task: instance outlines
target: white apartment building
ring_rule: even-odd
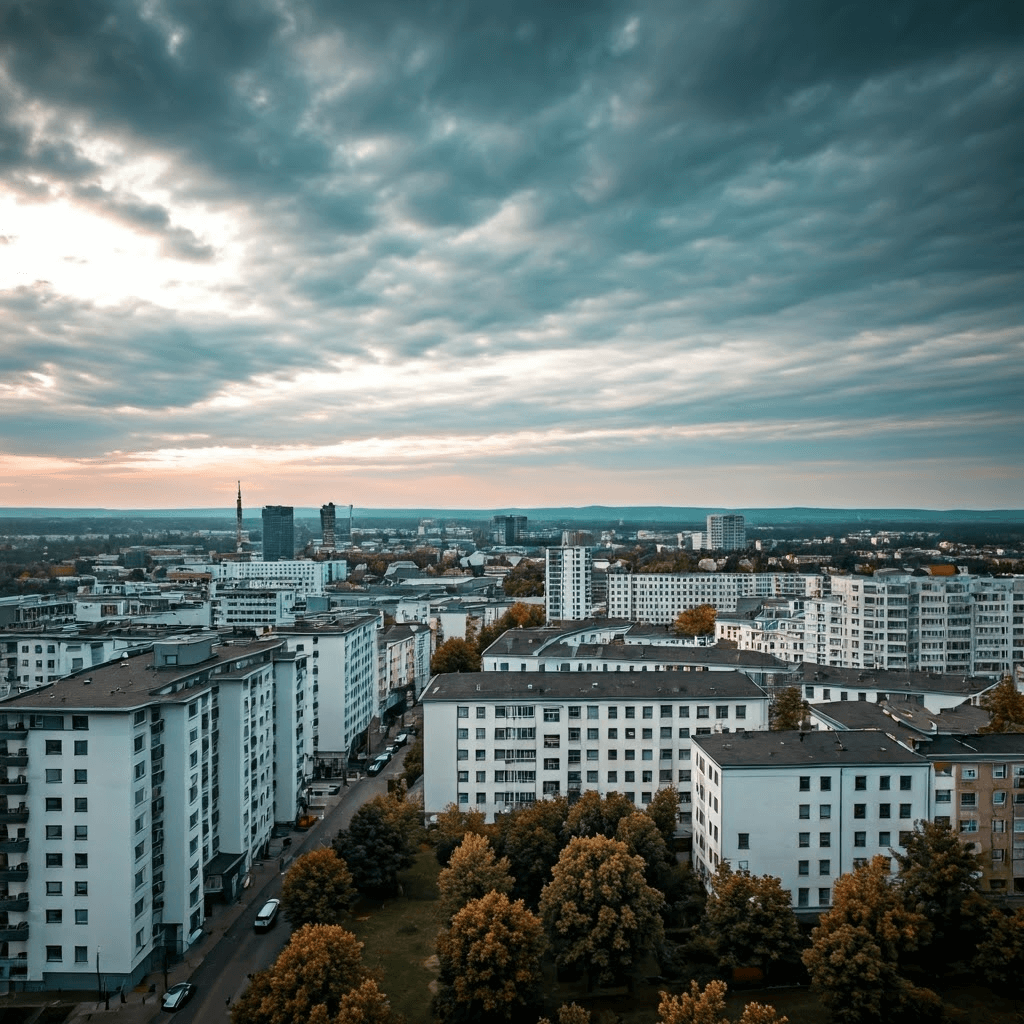
[[[291,625],[295,620],[295,608],[299,595],[293,586],[234,586],[223,583],[211,583],[210,587],[213,628],[226,628],[259,629]]]
[[[257,581],[262,584],[278,583],[289,584],[307,594],[320,595],[324,593],[328,584],[346,580],[348,564],[346,560],[331,560],[317,561],[306,559],[267,561],[222,561],[210,568],[212,579],[222,581]]]
[[[74,603],[73,596],[68,594],[44,595],[13,595],[0,597],[0,627],[24,628],[41,625],[53,626],[74,621]]]
[[[813,574],[775,573],[629,573],[616,571],[608,573],[608,618],[647,622],[654,624],[671,625],[682,611],[704,604],[712,605],[720,612],[735,612],[739,599],[786,597],[802,598],[819,597],[828,592],[829,577]]]
[[[378,706],[383,709],[396,694],[401,698],[410,690],[414,699],[418,698],[428,682],[433,633],[429,626],[424,623],[407,622],[386,628],[378,632]]]
[[[931,767],[928,760],[879,731],[865,732],[745,732],[738,735],[697,736],[692,755],[693,832],[693,866],[707,882],[722,859],[734,868],[777,877],[792,895],[794,909],[819,912],[831,906],[834,881],[861,863],[903,846],[916,821],[930,817]]]
[[[292,625],[278,628],[275,634],[283,639],[287,650],[308,660],[312,696],[316,703],[316,713],[309,717],[303,752],[317,761],[326,760],[339,771],[344,769],[348,758],[365,742],[365,733],[378,710],[378,687],[377,634],[382,618],[377,613],[358,612],[344,614],[330,613],[300,620]]]
[[[77,622],[97,624],[112,621],[131,621],[138,624],[171,626],[179,628],[209,628],[211,616],[210,602],[202,593],[185,590],[169,590],[149,585],[135,589],[121,585],[109,585],[101,590],[94,588],[91,592],[75,595],[75,617]]]
[[[709,514],[706,518],[706,532],[703,546],[713,550],[723,551],[740,550],[746,547],[746,539],[744,517],[738,514]]]
[[[770,652],[785,660],[864,669],[888,669],[999,676],[1010,673],[1014,664],[1024,661],[1024,577],[932,576],[882,569],[873,576],[837,576],[831,578],[831,594],[806,597],[801,610],[794,601],[783,615],[778,608],[769,609],[748,625],[730,619],[715,628],[717,635],[735,640],[742,649]]]
[[[209,633],[156,641],[153,652],[99,666],[0,703],[0,864],[0,920],[5,936],[0,976],[31,990],[92,988],[98,971],[108,991],[132,985],[162,962],[163,947],[179,955],[202,936],[206,899],[234,900],[254,858],[265,850],[280,805],[294,813],[294,794],[301,789],[301,751],[285,725],[293,720],[291,695],[305,705],[306,658],[281,657],[282,641],[221,644]]]
[[[565,546],[546,549],[545,570],[545,607],[547,622],[588,620],[593,612],[593,583],[592,548],[584,546]]]
[[[577,628],[540,627],[509,629],[483,652],[482,669],[486,672],[598,673],[695,672],[742,672],[758,685],[771,688],[799,683],[800,669],[763,653],[711,647],[672,646],[655,643],[629,642],[634,626],[626,623],[589,622]],[[642,640],[643,634],[632,639]]]
[[[768,699],[764,692],[740,672],[667,676],[648,674],[493,672],[448,674],[433,677],[424,695],[424,795],[426,812],[440,811],[450,804],[482,810],[490,821],[497,813],[561,794],[572,797],[586,790],[621,793],[642,808],[659,788],[673,786],[681,790],[680,821],[688,827],[691,813],[691,737],[767,728]]]

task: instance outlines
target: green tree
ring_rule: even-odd
[[[996,686],[979,699],[979,704],[992,715],[989,724],[979,729],[979,733],[1017,733],[1024,732],[1024,694],[1019,691],[1010,676],[1004,676]]]
[[[476,644],[458,637],[453,637],[438,645],[431,659],[430,670],[433,675],[445,673],[474,672],[479,672],[481,668],[481,663]]]
[[[393,795],[376,797],[359,808],[353,816],[348,829],[339,831],[332,845],[335,853],[347,863],[357,890],[361,892],[394,893],[398,888],[398,872],[411,865],[416,846],[416,833],[409,819],[409,811],[416,815],[420,813],[417,804],[398,799]]]
[[[942,974],[951,963],[972,959],[976,942],[982,937],[978,926],[984,918],[976,875],[980,869],[978,858],[961,841],[949,826],[928,821],[918,821],[904,844],[904,851],[892,850],[899,867],[898,877],[902,898],[907,906],[924,916],[929,926],[918,941],[918,961],[932,973]]]
[[[507,597],[520,597],[543,596],[545,583],[545,568],[543,562],[523,559],[503,578],[502,587]]]
[[[450,920],[470,901],[481,898],[491,892],[508,894],[513,890],[514,880],[509,873],[510,864],[507,858],[497,859],[487,837],[469,831],[451,856],[450,864],[441,871],[438,877],[438,887],[441,897],[441,908],[446,920]]]
[[[534,805],[499,817],[494,826],[493,843],[498,854],[509,858],[512,874],[516,880],[514,893],[525,900],[528,906],[536,907],[543,888],[551,878],[551,872],[565,844],[563,828],[568,811],[568,802],[563,796],[556,799],[537,801]]]
[[[231,1009],[231,1024],[290,1024],[314,1020],[329,1024],[341,1010],[343,998],[370,978],[370,973],[362,964],[362,946],[351,933],[336,925],[305,925],[293,934],[290,941],[270,968],[253,975],[249,986]]]
[[[797,687],[791,685],[775,695],[769,707],[770,729],[781,731],[797,730],[806,727],[808,712],[808,706]]]
[[[1021,979],[1024,975],[1024,908],[1007,913],[991,907],[988,912],[982,941],[978,943],[973,965],[975,973],[981,975],[987,983],[999,992],[1011,995],[1019,994]]]
[[[542,960],[547,945],[540,920],[519,900],[512,902],[505,893],[492,892],[465,905],[453,918],[449,929],[438,937],[437,948],[443,988],[434,1004],[437,1015],[443,1020],[508,1020],[522,1010],[539,1002]]]
[[[403,771],[401,776],[407,787],[411,787],[423,774],[424,749],[422,737],[417,737],[408,749],[403,762]]]
[[[634,804],[622,794],[613,791],[603,797],[595,790],[586,790],[569,810],[565,824],[566,838],[602,835],[611,838],[615,837],[617,829],[621,820],[637,813]]]
[[[561,854],[552,872],[552,880],[541,893],[540,910],[554,949],[557,966],[586,970],[589,984],[631,976],[643,955],[662,941],[663,929],[660,914],[663,896],[645,882],[643,859],[630,854],[624,843],[602,836],[573,838]]]
[[[677,635],[692,637],[714,634],[717,612],[714,606],[709,604],[704,604],[682,611],[676,618],[673,628]]]
[[[920,935],[928,923],[923,915],[906,907],[899,889],[888,881],[889,857],[879,856],[839,879],[834,886],[834,903],[811,934],[812,943],[802,956],[817,995],[837,1024],[895,1024],[906,1021],[939,1020],[942,1004],[930,990],[916,988],[900,973],[909,954],[916,950]]]
[[[720,967],[757,967],[767,974],[776,964],[795,960],[802,944],[798,925],[792,909],[792,897],[790,891],[783,888],[779,879],[768,875],[754,876],[747,871],[734,871],[726,861],[721,861],[712,878],[712,888],[705,906],[704,929],[715,945]]]
[[[281,892],[282,905],[287,918],[295,929],[307,924],[323,924],[340,925],[348,915],[349,909],[356,895],[351,874],[345,862],[339,858],[332,848],[321,847],[297,858],[286,875]]]
[[[675,788],[670,786],[657,790],[646,809],[646,813],[655,823],[666,845],[668,852],[673,849],[678,820],[679,791]]]

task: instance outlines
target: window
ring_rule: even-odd
[[[862,803],[854,803],[854,813],[853,815],[855,819],[862,819],[866,817],[866,804]]]
[[[662,705],[659,707],[660,717],[663,718],[672,718],[672,705]],[[724,709],[727,714],[721,717],[727,717],[728,708]]]
[[[825,906],[830,904],[830,897],[831,891],[829,887],[824,887],[818,889],[818,897],[819,905]]]
[[[810,786],[811,780],[809,776],[799,776],[799,789],[801,792],[810,790]]]
[[[75,869],[83,869],[88,867],[88,853],[75,853]]]
[[[478,740],[486,740],[486,728],[477,728],[475,731],[475,738]]]
[[[61,867],[63,863],[63,858],[61,853],[45,853],[45,864],[47,868],[56,867]]]
[[[607,783],[617,783],[617,771],[609,771],[607,774]]]
[[[618,708],[615,706],[610,706],[607,710],[607,717],[610,719],[617,719],[618,715]]]
[[[716,713],[715,717],[719,720],[728,719],[729,715],[729,706],[716,706]]]
[[[901,847],[906,847],[911,840],[912,832],[910,831],[900,831],[898,834],[898,842]]]
[[[82,784],[87,783],[87,769],[74,769],[74,780],[75,784]]]
[[[810,819],[810,804],[799,804],[799,819]]]
[[[973,792],[965,792],[960,794],[960,807],[977,807],[977,794]]]
[[[587,728],[587,739],[591,741],[595,741],[599,739],[599,730],[596,728]]]
[[[45,780],[47,784],[60,783],[62,780],[62,769],[48,769],[45,770]]]
[[[469,719],[469,710],[468,706],[461,706],[457,708],[457,717],[460,719]]]
[[[866,832],[860,831],[856,831],[854,834],[854,847],[866,847]]]
[[[935,790],[935,803],[945,802],[947,803],[951,802],[951,791],[947,790]]]
[[[1006,801],[1006,791],[993,791],[992,798],[993,805],[1000,806],[1005,805]]]
[[[143,778],[146,773],[146,766],[144,761],[141,761],[134,766],[134,778],[137,780]]]
[[[45,742],[45,753],[48,755],[60,755],[62,752],[62,740],[48,739]]]
[[[977,778],[977,769],[973,768],[963,768],[961,774],[961,778],[965,780],[973,780]]]
[[[885,791],[890,790],[890,776],[879,776],[879,789]]]
[[[798,835],[798,847],[809,847],[810,843],[810,832],[800,832]]]
[[[997,779],[1006,778],[1006,765],[1004,764],[992,766],[992,778]]]
[[[460,783],[469,781],[469,773],[467,769],[463,771],[458,771],[457,775],[458,781]],[[143,819],[141,818],[136,821],[137,830],[139,830],[142,826]]]
[[[586,716],[588,720],[596,720],[599,716],[599,707],[595,705],[587,705],[587,714]]]
[[[809,875],[809,860],[799,860],[798,863],[798,875],[805,876]]]
[[[86,946],[75,946],[75,963],[88,963],[88,951]]]
[[[75,896],[88,896],[88,881],[76,881],[74,885],[74,890]]]
[[[62,798],[49,797],[45,799],[45,809],[49,812],[62,810]]]
[[[746,705],[737,705],[735,709],[735,717],[738,719],[746,719]]]
[[[858,791],[863,791],[867,789],[867,777],[862,775],[855,777],[854,783],[855,781],[854,789]]]
[[[641,739],[653,739],[653,730],[650,728],[643,728]]]
[[[737,845],[739,849],[750,849],[749,840],[749,833],[738,833],[738,843]]]
[[[86,812],[88,809],[88,799],[84,797],[76,797],[74,801],[74,808],[75,812]]]
[[[879,805],[879,817],[884,819],[891,817],[891,805],[888,803],[883,803]]]
[[[636,711],[635,707],[631,706],[627,706],[625,709],[625,718],[630,719],[634,719],[636,716],[635,711]]]
[[[899,815],[900,819],[909,819],[912,817],[911,804],[907,803],[901,803],[899,806]]]
[[[58,909],[47,909],[45,913],[46,924],[62,923],[62,911]]]
[[[832,780],[831,777],[824,776],[819,779],[820,785],[820,791],[831,791],[831,784]]]
[[[59,945],[46,945],[46,958],[48,962],[58,962],[62,961],[62,947]]]
[[[978,821],[975,819],[962,819],[960,822],[960,831],[967,833],[976,833],[978,830]]]
[[[821,804],[819,807],[819,817],[822,819],[829,819],[831,816],[831,804]]]
[[[830,859],[821,859],[819,862],[819,875],[830,875]]]
[[[88,826],[84,825],[76,825],[74,828],[74,837],[76,841],[83,840],[87,840],[88,836]]]
[[[484,719],[486,716],[486,708],[483,706],[477,706],[475,710],[476,718],[479,719]]]
[[[134,739],[134,752],[138,753],[138,752],[142,751],[145,744],[145,738],[143,734],[138,734]]]
[[[75,925],[88,925],[88,909],[75,909]]]
[[[798,907],[805,907],[809,906],[809,888],[798,888]]]
[[[645,719],[651,719],[653,716],[653,706],[644,706],[642,709],[642,717]],[[708,717],[706,713],[704,717]],[[707,712],[707,709],[704,710]]]
[[[819,833],[819,847],[830,847],[830,843],[831,833],[827,832]]]
[[[73,730],[88,730],[88,716],[82,715],[72,715],[72,726]]]
[[[587,778],[586,779],[587,783],[598,783],[598,772],[595,770],[588,770],[586,774]]]
[[[891,844],[891,833],[888,831],[880,831],[878,834],[878,845],[881,847],[889,847]]]
[[[556,708],[545,708],[543,711],[543,721],[548,722],[560,722],[560,709]]]
[[[56,840],[62,838],[62,825],[46,825],[46,840]]]
[[[543,761],[543,766],[544,770],[559,770],[560,762],[560,758],[545,758]]]
[[[134,855],[136,860],[140,859],[144,855],[145,851],[145,842],[143,841],[135,846],[134,851]]]
[[[1006,830],[1006,823],[1005,819],[992,819],[992,833],[1004,833]]]
[[[910,791],[912,788],[912,776],[908,775],[900,775],[900,791]]]
[[[62,894],[62,882],[58,881],[46,881],[46,894],[49,896],[56,896]]]
[[[579,719],[581,716],[581,706],[569,706],[568,711],[568,717],[571,719]]]
[[[457,739],[462,740],[467,740],[469,737],[469,732],[468,728],[457,728]]]
[[[74,743],[74,754],[77,756],[88,755],[88,740],[76,740]]]

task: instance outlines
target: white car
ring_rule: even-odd
[[[174,1012],[182,1008],[192,997],[196,990],[196,986],[189,982],[181,982],[168,989],[162,1001],[162,1010],[168,1012]]]

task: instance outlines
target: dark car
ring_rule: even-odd
[[[406,745],[409,739],[409,734],[405,730],[397,734],[395,738],[394,743],[399,747]]]
[[[390,755],[382,754],[375,759],[367,768],[367,775],[378,775],[390,761]]]
[[[196,990],[196,986],[189,982],[181,982],[171,987],[166,993],[162,1002],[162,1009],[166,1012],[174,1012],[182,1008],[192,997]]]

